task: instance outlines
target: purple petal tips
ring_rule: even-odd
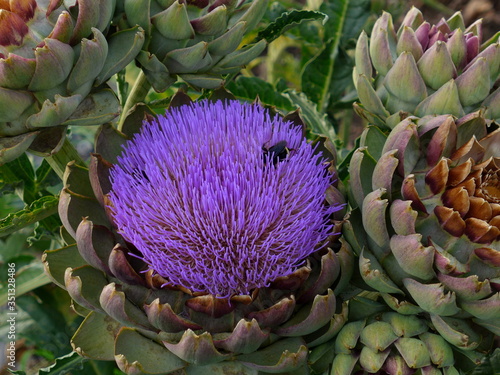
[[[200,102],[175,108],[152,123],[145,123],[140,134],[127,144],[124,152],[111,172],[112,188],[110,195],[115,222],[124,238],[135,245],[150,268],[173,284],[188,288],[192,291],[209,293],[222,298],[240,294],[250,294],[253,289],[269,285],[274,279],[291,273],[331,235],[330,214],[341,209],[341,205],[332,207],[325,205],[325,193],[332,180],[320,158],[302,136],[302,130],[276,116],[272,117],[266,110],[258,106],[231,101],[223,103]]]

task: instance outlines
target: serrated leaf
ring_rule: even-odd
[[[329,17],[322,12],[306,10],[292,10],[292,11],[284,13],[273,22],[268,25],[265,29],[258,33],[256,41],[264,39],[269,43],[271,42],[287,31],[305,21],[319,20],[326,21]]]
[[[59,240],[60,238],[59,234],[59,230],[62,224],[58,216],[59,215],[52,215],[35,223],[35,227],[32,236],[28,237],[27,241],[30,246],[37,242],[43,240],[45,236],[45,238],[49,238]]]
[[[341,40],[340,44],[343,45],[350,40],[356,40],[361,32],[371,14],[371,0],[347,0],[347,10],[345,16],[344,26],[342,30]],[[333,37],[332,33],[335,33],[337,29],[335,25],[335,19],[336,14],[339,14],[339,7],[341,7],[340,1],[324,1],[320,7],[320,11],[328,15],[329,19],[325,26],[326,36],[325,34],[326,39]]]
[[[265,104],[273,106],[286,111],[290,111],[294,109],[294,107],[287,96],[276,91],[273,85],[257,77],[249,77],[239,76],[236,80],[229,83],[225,88],[238,98],[254,101],[257,97]]]
[[[73,368],[78,370],[82,368],[83,363],[88,360],[80,356],[76,352],[72,352],[68,354],[61,357],[57,358],[54,364],[48,367],[39,370],[39,374],[51,374],[55,375],[56,374],[65,375],[69,373]]]
[[[330,17],[325,26],[325,38],[324,48],[312,59],[305,66],[302,76],[302,89],[311,100],[317,104],[319,112],[325,112],[329,105],[331,94],[335,95],[335,100],[339,99],[344,89],[351,83],[350,73],[352,64],[346,54],[339,54],[340,49],[346,44],[348,40],[356,37],[360,32],[369,14],[369,0],[339,0],[332,2],[325,2],[319,9]]]
[[[319,113],[315,104],[309,100],[305,94],[297,92],[294,90],[290,90],[282,94],[291,101],[296,108],[300,108],[300,113],[306,124],[314,134],[327,137],[332,141],[336,140],[336,134],[335,130],[328,120],[326,114]]]
[[[44,219],[56,213],[57,213],[59,198],[55,196],[45,196],[40,198],[32,203],[26,208],[15,213],[10,214],[5,218],[0,221],[0,237],[3,237],[29,225]]]

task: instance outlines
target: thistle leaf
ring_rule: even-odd
[[[246,99],[252,101],[258,97],[265,104],[275,106],[286,111],[291,111],[295,108],[287,97],[281,93],[277,92],[273,86],[273,85],[257,77],[248,77],[240,76],[234,81],[232,81],[225,87],[238,98]]]
[[[330,96],[335,92],[338,96],[351,82],[351,69],[345,69],[350,65],[344,54],[339,54],[343,46],[348,40],[357,36],[361,30],[369,14],[369,1],[363,0],[341,0],[333,2],[325,3],[320,8],[329,18],[325,25],[325,31],[324,48],[306,64],[302,76],[302,91],[317,105],[319,112],[325,112],[330,101]]]
[[[38,199],[32,203],[26,208],[20,211],[10,214],[0,221],[0,237],[3,237],[31,224],[44,219],[56,213],[57,213],[59,198],[55,196],[45,196]]]
[[[324,13],[316,11],[304,10],[292,10],[292,11],[284,13],[257,35],[256,41],[264,39],[269,43],[271,42],[290,29],[299,25],[304,21],[322,20],[324,24],[329,17]]]

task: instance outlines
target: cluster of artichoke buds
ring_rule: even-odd
[[[142,106],[127,118],[121,133],[109,125],[103,125],[96,139],[96,153],[92,157],[89,169],[70,163],[67,168],[60,199],[59,212],[65,227],[64,236],[69,246],[56,250],[48,251],[43,255],[46,269],[56,284],[66,289],[74,301],[74,309],[86,318],[72,339],[73,348],[82,356],[102,360],[115,360],[121,370],[129,374],[156,373],[196,374],[201,372],[250,374],[265,373],[307,373],[309,352],[332,340],[347,319],[347,307],[337,302],[336,294],[348,284],[352,271],[353,255],[348,244],[336,242],[336,251],[323,247],[308,257],[305,265],[261,288],[256,289],[249,295],[236,295],[224,299],[171,284],[157,273],[152,271],[140,256],[136,247],[124,239],[117,229],[109,202],[110,182],[110,171],[120,160],[121,146],[139,131],[141,119],[149,118]],[[333,184],[326,197],[341,196]],[[328,370],[328,361],[316,364],[323,371]],[[284,119],[301,122],[295,113]]]
[[[115,1],[99,0],[80,0],[74,5],[66,7],[61,0],[12,0],[0,2],[0,164],[12,160],[27,150],[46,156],[56,152],[63,142],[67,125],[98,125],[111,120],[118,114],[119,105],[115,95],[111,90],[100,86],[134,59],[144,43],[144,33],[138,26],[107,38],[105,36],[115,10]]]
[[[344,234],[359,256],[359,273],[366,285],[380,292],[386,302],[395,310],[404,314],[428,314],[435,328],[447,341],[464,350],[471,350],[490,342],[494,335],[500,335],[500,207],[499,180],[500,130],[489,129],[480,111],[457,120],[451,115],[427,116],[423,118],[409,117],[397,124],[387,137],[376,127],[367,128],[362,137],[361,146],[353,155],[350,166],[351,188],[351,204],[357,207],[344,227]]]
[[[460,117],[483,108],[485,117],[492,120],[500,120],[500,89],[494,86],[500,75],[500,54],[499,33],[482,44],[482,25],[480,20],[465,28],[463,17],[459,11],[447,20],[442,19],[438,24],[432,26],[426,22],[418,9],[412,8],[405,17],[402,24],[396,34],[390,13],[385,13],[375,22],[370,39],[363,31],[358,40],[355,57],[356,63],[353,75],[360,102],[354,106],[360,115],[376,125],[392,127],[407,115],[419,116],[449,114]]]
[[[256,0],[248,2],[237,0],[171,0],[164,1],[151,0],[120,0],[117,5],[117,27],[129,28],[138,25],[146,31],[146,42],[137,59],[147,79],[157,92],[163,91],[176,81],[178,76],[195,87],[212,89],[222,86],[224,75],[237,72],[254,58],[260,55],[267,45],[265,40],[238,49],[246,33],[252,30],[261,19],[267,7],[268,0]]]

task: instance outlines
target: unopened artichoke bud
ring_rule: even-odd
[[[118,111],[118,102],[112,90],[98,86],[131,61],[139,51],[144,41],[143,32],[137,28],[106,39],[105,34],[115,9],[115,2],[104,0],[79,0],[75,5],[66,7],[60,0],[9,0],[0,2],[0,164],[12,160],[27,150],[46,156],[56,152],[63,142],[67,125],[99,125],[114,118]],[[118,43],[117,39],[128,44]]]
[[[390,13],[384,13],[375,24],[370,38],[363,32],[358,40],[355,57],[356,65],[353,74],[353,79],[358,91],[359,101],[355,106],[358,113],[376,125],[392,127],[405,117],[411,115],[419,116],[449,114],[460,117],[483,108],[488,119],[499,121],[500,90],[494,85],[500,76],[500,53],[499,34],[483,43],[482,38],[482,25],[480,20],[466,28],[461,13],[457,12],[447,20],[443,19],[434,26],[426,22],[418,9],[412,7],[396,34]]]
[[[409,117],[398,124],[387,137],[375,127],[369,127],[363,135],[361,148],[355,151],[350,165],[351,185],[351,205],[359,207],[351,213],[351,220],[344,227],[344,234],[359,256],[360,273],[366,284],[382,293],[387,301],[395,310],[409,314],[430,314],[435,327],[446,340],[463,349],[473,349],[500,333],[500,130],[489,127],[481,113],[477,112],[457,120],[451,115],[429,116],[423,118]]]
[[[212,89],[222,86],[224,75],[238,72],[248,63],[262,53],[268,43],[264,40],[238,49],[247,32],[252,30],[263,16],[269,0],[255,0],[251,1],[231,0],[118,0],[118,25],[125,27],[141,26],[146,32],[147,41],[137,59],[147,79],[154,89],[161,93],[180,77],[194,87]]]
[[[482,352],[471,350],[465,361],[460,352],[439,335],[437,331],[429,325],[426,318],[413,315],[404,315],[390,310],[380,297],[380,301],[371,301],[371,305],[378,304],[377,308],[382,311],[372,314],[365,310],[365,318],[358,320],[351,320],[341,328],[333,343],[335,350],[331,374],[338,375],[364,374],[409,375],[416,373],[442,375],[462,373],[459,370],[465,370],[478,364],[482,356]],[[354,300],[351,309],[363,307]]]
[[[86,318],[72,340],[73,348],[83,356],[115,361],[124,372],[132,374],[138,371],[168,373],[185,368],[198,368],[215,373],[224,368],[240,374],[307,372],[308,350],[332,339],[345,322],[348,312],[338,306],[336,295],[349,281],[354,259],[349,247],[335,240],[339,230],[333,215],[344,206],[327,198],[327,192],[333,188],[336,178],[329,173],[329,165],[303,137],[301,126],[271,114],[258,105],[242,104],[236,101],[214,102],[205,101],[171,108],[164,117],[145,122],[132,140],[124,142],[138,126],[128,118],[122,135],[106,125],[98,137],[95,153],[89,171],[69,163],[58,210],[68,233],[76,239],[76,244],[46,253],[44,259],[48,272],[86,311]]]

